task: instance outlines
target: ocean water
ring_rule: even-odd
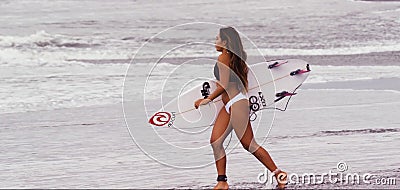
[[[295,1],[195,1],[185,2],[126,0],[111,2],[92,0],[72,1],[0,0],[0,109],[0,188],[13,188],[210,188],[215,182],[216,174],[210,149],[196,154],[177,155],[165,144],[151,143],[157,134],[143,134],[150,143],[140,147],[141,142],[134,141],[132,132],[148,126],[142,104],[144,96],[149,103],[147,110],[157,110],[150,105],[159,101],[160,92],[165,101],[177,95],[176,88],[198,77],[212,78],[212,67],[218,54],[213,49],[214,38],[222,24],[234,26],[241,34],[251,64],[264,60],[288,58],[301,58],[311,63],[312,73],[290,103],[287,111],[275,113],[275,119],[272,127],[262,124],[255,136],[265,146],[279,166],[291,173],[317,172],[322,173],[335,168],[339,161],[349,165],[349,172],[372,172],[376,179],[397,179],[397,185],[344,185],[338,183],[306,186],[291,184],[292,188],[399,188],[400,165],[398,153],[400,125],[398,118],[400,101],[400,2],[392,1],[309,0]],[[234,135],[229,144],[231,152],[228,156],[228,173],[230,185],[237,188],[262,188],[267,186],[257,182],[257,175],[265,169],[256,159],[242,149]],[[191,147],[207,144],[210,130],[205,130],[203,134],[189,138],[175,138],[178,131],[162,130],[167,137],[182,145],[189,143]],[[136,114],[125,120],[122,103],[124,99],[138,109]],[[168,163],[182,163],[187,166],[197,166],[208,163],[202,167],[184,169],[168,166]],[[164,165],[151,158],[163,157]],[[123,95],[127,88],[132,89],[133,94]],[[154,67],[151,73],[146,69]],[[127,80],[134,82],[126,85]]]

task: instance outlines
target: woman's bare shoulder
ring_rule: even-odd
[[[230,58],[229,54],[223,53],[219,55],[218,58],[218,62],[222,63],[228,66],[229,66]]]

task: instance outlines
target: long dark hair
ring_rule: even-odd
[[[247,53],[244,51],[241,39],[237,31],[232,27],[225,27],[220,29],[220,36],[222,41],[226,40],[227,41],[226,48],[228,52],[230,52],[231,56],[230,69],[234,71],[237,76],[238,76],[242,83],[244,88],[240,88],[241,85],[239,85],[239,88],[242,92],[245,91],[247,92],[248,88],[248,79],[247,81],[248,68],[246,62],[245,62],[247,58]]]

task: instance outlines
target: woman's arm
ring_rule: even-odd
[[[195,101],[194,105],[196,109],[201,105],[203,105],[207,104],[222,94],[228,86],[230,77],[230,70],[229,63],[230,59],[229,55],[225,54],[221,54],[218,58],[218,62],[217,62],[219,70],[220,81],[218,82],[217,83],[217,88],[205,99],[199,99]]]

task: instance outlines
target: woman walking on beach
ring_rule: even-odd
[[[278,182],[278,188],[284,188],[286,183],[286,173],[278,169],[267,151],[262,147],[256,143],[249,118],[249,102],[246,95],[248,86],[247,75],[249,69],[245,63],[247,56],[238,33],[233,27],[220,28],[219,34],[216,37],[215,46],[216,50],[222,53],[218,57],[218,61],[214,67],[214,74],[218,82],[217,89],[210,94],[206,99],[199,99],[195,101],[195,108],[207,104],[216,98],[221,95],[225,108],[221,109],[218,115],[212,130],[210,141],[213,151],[218,175],[216,184],[214,189],[228,189],[226,170],[226,156],[223,144],[224,140],[233,129],[244,148],[255,156],[266,167],[274,174]]]

